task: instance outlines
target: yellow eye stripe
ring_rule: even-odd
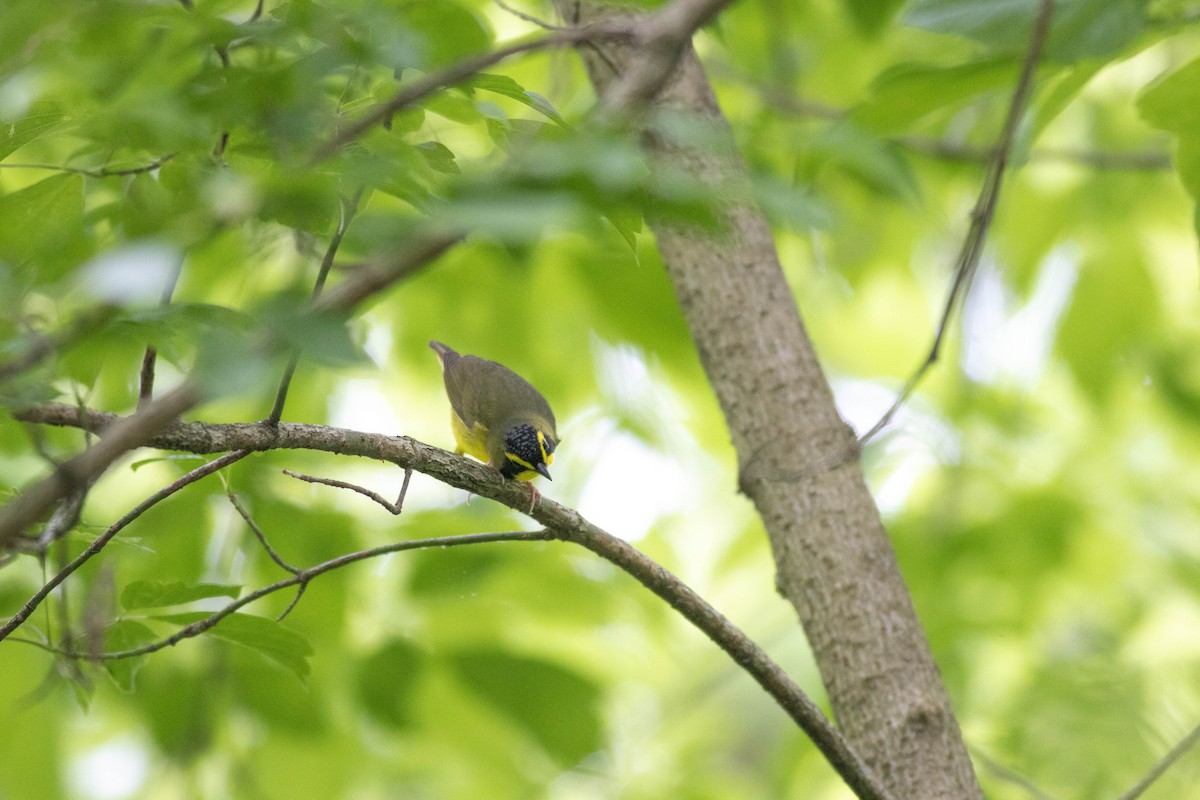
[[[514,454],[509,452],[505,452],[505,456],[511,461],[529,470],[535,470],[534,466],[525,460]]]
[[[543,463],[549,466],[549,465],[553,464],[554,457],[554,453],[547,453],[545,436],[542,431],[538,430],[537,433],[537,437],[542,458]]]

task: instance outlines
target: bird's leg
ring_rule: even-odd
[[[540,500],[540,494],[532,482],[527,482],[531,493],[531,504],[528,513],[532,514]]]

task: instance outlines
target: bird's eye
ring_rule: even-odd
[[[546,454],[548,455],[554,452],[556,446],[554,440],[549,437],[544,437],[544,449]]]

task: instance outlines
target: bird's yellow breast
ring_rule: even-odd
[[[456,444],[456,453],[461,454],[467,454],[482,462],[489,463],[490,457],[487,448],[488,429],[477,422],[472,428],[468,429],[458,415],[451,411],[451,425]]]

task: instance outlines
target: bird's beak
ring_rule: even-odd
[[[552,480],[551,476],[547,467],[544,463],[540,463],[536,465],[535,469],[539,474],[543,476],[548,480]]]

